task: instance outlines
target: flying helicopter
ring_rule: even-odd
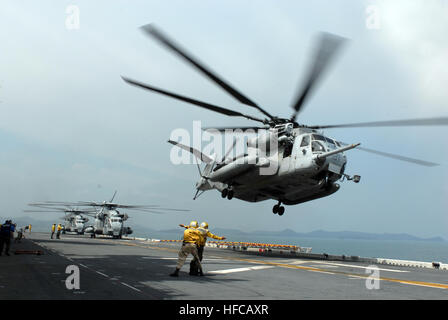
[[[30,206],[38,207],[43,210],[24,210],[24,212],[43,212],[47,213],[52,212],[64,212],[66,216],[59,218],[65,221],[64,226],[64,232],[70,232],[78,234],[83,235],[85,231],[88,227],[86,224],[89,220],[86,216],[93,216],[96,212],[96,210],[87,210],[89,209],[81,210],[69,206],[65,207],[52,206],[48,203],[41,203],[43,204],[35,203],[31,203]]]
[[[272,210],[274,214],[283,215],[285,210],[284,205],[294,205],[328,196],[340,190],[340,182],[347,180],[360,183],[361,175],[349,175],[345,173],[347,162],[346,150],[356,149],[395,159],[426,166],[437,166],[437,163],[411,158],[361,147],[359,143],[348,144],[324,135],[322,129],[337,128],[448,125],[448,117],[367,122],[329,125],[305,125],[297,122],[297,117],[331,63],[347,39],[328,33],[321,33],[305,80],[292,105],[293,112],[290,118],[284,118],[273,115],[235,88],[188,52],[153,24],[142,26],[142,31],[176,54],[237,100],[244,106],[253,108],[264,114],[264,119],[205,102],[155,87],[151,85],[122,76],[123,80],[131,85],[160,94],[190,104],[232,117],[242,117],[262,124],[262,126],[232,127],[221,127],[205,128],[226,133],[235,130],[257,130],[258,135],[246,142],[247,152],[228,158],[235,144],[228,150],[222,159],[218,159],[214,156],[205,154],[199,150],[175,141],[168,142],[191,153],[197,158],[200,179],[196,184],[196,193],[193,199],[197,199],[204,191],[215,189],[221,192],[221,197],[229,199],[236,198],[250,202],[257,202],[271,199],[277,201]],[[270,174],[262,174],[262,169],[275,168]],[[205,167],[201,170],[199,161],[205,162]]]
[[[183,209],[163,208],[157,205],[126,205],[115,203],[113,201],[118,191],[115,191],[110,201],[104,201],[100,203],[96,202],[76,202],[72,203],[66,202],[57,202],[49,201],[42,204],[30,204],[36,206],[45,206],[49,207],[62,205],[69,206],[83,207],[83,206],[95,208],[94,215],[95,220],[93,226],[86,227],[84,230],[85,233],[90,234],[93,239],[97,235],[105,235],[110,236],[116,239],[121,239],[122,237],[133,233],[131,227],[123,225],[129,218],[128,214],[120,212],[118,209],[124,209],[140,212],[162,214],[167,211],[182,212],[186,212],[190,210]]]

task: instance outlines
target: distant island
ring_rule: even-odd
[[[231,235],[232,238],[242,237],[247,238],[253,236],[261,237],[259,236],[286,238],[309,238],[332,239],[368,240],[384,240],[391,241],[395,240],[404,241],[419,241],[442,242],[448,241],[439,236],[427,238],[423,238],[404,233],[370,233],[350,231],[332,231],[318,230],[302,233],[289,229],[278,231],[253,231],[249,232],[236,229],[218,228],[214,228],[210,231],[218,235],[225,235],[228,239]],[[162,234],[173,235],[174,239],[180,238],[183,230],[179,228],[164,230],[157,230],[139,225],[133,225],[131,222],[126,224],[133,229],[135,235],[144,235],[149,238],[153,234]],[[13,219],[16,224],[20,227],[25,225],[32,224],[32,230],[38,232],[48,232],[53,221],[39,220],[32,217],[21,217]],[[0,217],[0,224],[6,218]]]

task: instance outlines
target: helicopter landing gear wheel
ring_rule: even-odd
[[[272,211],[275,214],[279,214],[277,215],[281,216],[284,214],[285,210],[285,209],[282,205],[281,207],[281,202],[277,203],[279,204],[274,205]]]
[[[285,211],[285,207],[281,206],[280,206],[278,210],[278,215],[281,216],[283,215]]]
[[[222,190],[221,194],[222,198],[226,198],[228,194],[229,190],[226,188]]]
[[[222,198],[226,198],[226,196],[228,200],[231,200],[232,199],[234,195],[234,191],[230,188],[226,188],[222,190],[221,194]]]

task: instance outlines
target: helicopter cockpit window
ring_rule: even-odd
[[[330,149],[336,149],[335,141],[329,138],[326,138],[326,140]]]
[[[313,134],[312,136],[313,140],[315,140],[326,141],[325,137],[321,136],[323,135]]]
[[[312,152],[325,152],[325,148],[324,147],[321,143],[317,141],[313,141],[312,144]]]
[[[301,142],[300,147],[304,147],[309,146],[310,142],[310,137],[311,136],[307,135],[305,136],[304,136]]]

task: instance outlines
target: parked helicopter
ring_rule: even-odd
[[[186,212],[190,210],[181,209],[163,208],[156,205],[124,205],[113,202],[117,192],[116,190],[110,201],[103,201],[102,203],[92,202],[77,202],[73,203],[63,202],[46,202],[42,204],[30,204],[36,206],[48,206],[48,207],[61,205],[70,206],[82,207],[84,206],[96,208],[94,216],[95,220],[93,226],[85,227],[84,232],[90,234],[92,238],[98,235],[105,235],[120,239],[124,236],[134,233],[130,227],[124,225],[124,222],[130,217],[125,213],[121,213],[117,210],[118,208],[142,212],[161,214],[168,211]]]
[[[96,212],[95,210],[82,210],[76,209],[69,207],[57,207],[51,206],[47,203],[37,204],[39,203],[28,204],[39,208],[43,210],[23,210],[26,212],[64,212],[65,216],[59,219],[65,220],[64,227],[64,232],[72,232],[81,235],[83,235],[85,231],[88,227],[86,224],[89,220],[85,215],[89,216],[93,216]]]
[[[439,164],[360,147],[360,143],[347,144],[326,136],[319,130],[333,128],[448,125],[448,117],[370,122],[346,124],[308,126],[297,122],[297,116],[324,73],[346,40],[338,36],[322,32],[305,81],[292,107],[294,112],[290,118],[283,118],[272,115],[221,78],[152,24],[142,27],[143,31],[182,58],[244,105],[257,109],[264,115],[264,119],[256,117],[174,93],[122,76],[123,80],[129,84],[148,90],[200,107],[232,117],[241,117],[264,124],[261,126],[213,128],[219,132],[226,132],[236,130],[260,130],[258,136],[248,140],[246,147],[248,152],[226,159],[233,148],[229,149],[221,161],[198,150],[175,141],[168,142],[192,153],[199,160],[205,162],[204,170],[198,169],[201,177],[196,185],[195,199],[205,191],[215,189],[221,192],[222,197],[230,199],[234,197],[246,201],[255,202],[271,199],[278,201],[271,211],[282,216],[285,210],[282,204],[293,205],[328,196],[339,190],[340,186],[337,181],[350,180],[358,184],[361,177],[357,175],[350,176],[345,173],[347,158],[344,152],[354,148],[399,160],[406,161],[425,166],[434,166]],[[261,174],[263,168],[275,168],[271,174]]]

